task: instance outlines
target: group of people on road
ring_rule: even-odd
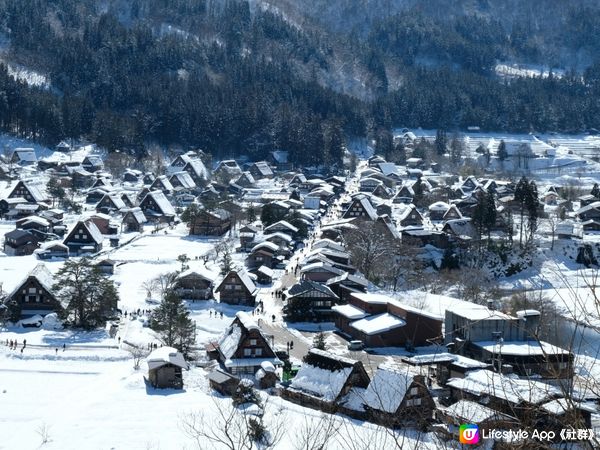
[[[209,311],[209,316],[212,317],[214,313],[214,317],[217,318],[218,316],[219,313],[220,315],[221,320],[223,318],[223,314],[222,310],[221,312],[213,311],[211,308]]]
[[[6,343],[7,347],[8,346],[10,350],[17,350],[18,345],[18,341],[16,339],[14,340],[8,340],[7,338]],[[23,340],[23,345],[21,349],[21,353],[23,353],[23,351],[26,347],[26,339]]]

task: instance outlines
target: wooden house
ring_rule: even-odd
[[[36,185],[32,183],[20,180],[15,186],[12,190],[8,196],[9,199],[16,198],[21,199],[25,199],[29,203],[44,203],[49,201],[48,196]]]
[[[274,223],[264,228],[264,233],[267,234],[279,232],[290,235],[293,237],[297,236],[300,230],[296,227],[288,222],[284,220],[279,221]]]
[[[23,166],[28,165],[32,165],[37,163],[37,159],[34,148],[15,148],[10,158],[10,162],[14,164],[22,165]]]
[[[235,184],[238,186],[242,188],[248,188],[254,186],[256,183],[256,181],[252,174],[248,171],[244,171],[246,172],[242,172],[240,176],[235,180]]]
[[[85,253],[96,253],[102,249],[103,236],[97,226],[92,221],[78,221],[63,242],[69,249],[69,253],[77,255]]]
[[[343,275],[329,279],[326,283],[326,286],[330,288],[339,298],[341,303],[347,303],[351,293],[366,292],[368,285],[368,280],[358,275],[352,274],[346,271]]]
[[[179,192],[184,191],[188,192],[193,190],[196,188],[196,184],[189,173],[185,171],[179,171],[181,172],[176,172],[168,179],[174,191],[178,191]]]
[[[240,379],[229,373],[217,368],[209,373],[207,377],[208,378],[210,387],[222,395],[227,396],[231,396],[235,393],[240,382]]]
[[[403,203],[408,204],[412,203],[414,196],[414,191],[411,185],[404,185],[400,187],[397,193],[393,198],[393,203]]]
[[[246,259],[246,266],[251,269],[260,267],[261,266],[265,266],[272,269],[276,264],[276,255],[279,248],[275,243],[265,241],[255,245],[251,250]]]
[[[415,206],[414,204],[406,204],[408,205],[403,205],[404,207],[396,218],[396,222],[399,226],[404,227],[414,226],[418,227],[422,227],[424,222],[424,218]]]
[[[273,388],[279,380],[279,376],[277,375],[276,368],[271,362],[267,361],[262,361],[260,369],[256,372],[255,377],[258,382],[261,389],[266,389]]]
[[[518,419],[510,415],[502,413],[493,409],[475,402],[466,400],[461,400],[445,408],[438,409],[435,414],[437,419],[441,422],[447,425],[449,434],[458,440],[458,434],[460,425],[465,424],[477,424],[480,434],[484,431],[513,429],[518,426]]]
[[[248,224],[239,229],[240,249],[243,251],[248,251],[256,244],[255,241],[256,234],[259,232],[258,228],[252,225]]]
[[[342,216],[344,218],[359,218],[367,220],[377,220],[378,215],[375,209],[367,196],[359,195],[354,198]]]
[[[129,232],[139,232],[143,230],[143,226],[147,221],[147,220],[142,210],[138,207],[131,208],[122,210],[123,214],[124,213],[121,227],[122,231]]]
[[[336,412],[344,406],[347,396],[351,394],[356,390],[364,391],[369,384],[370,380],[362,362],[347,358],[322,350],[311,348],[303,360],[302,366],[287,388],[281,392],[282,397],[295,403],[330,413]]]
[[[227,211],[221,208],[210,211],[205,209],[198,212],[193,219],[190,225],[190,235],[216,236],[220,236],[231,230],[231,214]]]
[[[162,191],[151,191],[144,197],[139,206],[148,220],[163,223],[172,223],[175,219],[176,213],[173,207]]]
[[[449,398],[453,401],[467,400],[479,403],[501,412],[515,416],[519,419],[533,419],[532,413],[538,410],[542,404],[561,397],[561,390],[554,386],[536,380],[511,377],[489,370],[475,370],[467,373],[464,378],[452,378],[445,384],[450,392]]]
[[[600,221],[600,201],[597,201],[590,203],[576,211],[576,216],[583,222],[590,220]]]
[[[241,169],[235,160],[224,160],[219,162],[217,166],[213,172],[214,176],[230,180],[239,177],[243,171]]]
[[[11,304],[13,308],[20,310],[21,318],[27,318],[38,314],[44,316],[49,313],[62,311],[62,305],[55,295],[53,287],[54,283],[53,276],[44,264],[40,263],[7,295],[4,301],[5,306]]]
[[[30,231],[20,229],[16,229],[9,232],[4,235],[4,244],[3,251],[8,256],[20,256],[32,254],[39,246],[40,239]]]
[[[120,211],[127,207],[122,199],[118,194],[114,193],[106,193],[100,201],[96,206],[96,211],[100,213],[104,213],[108,214]]]
[[[442,326],[443,320],[440,316],[409,306],[384,295],[369,293],[353,292],[349,295],[347,304],[333,306],[336,327],[354,339],[359,340],[369,347],[404,346],[408,347],[429,345],[433,339],[438,339],[442,334]]]
[[[162,175],[157,177],[149,187],[150,191],[161,191],[168,194],[174,192],[174,187],[166,175]]]
[[[191,177],[195,184],[200,187],[206,186],[210,178],[209,173],[207,169],[202,161],[198,159],[194,159],[189,161],[183,166],[182,170],[187,172]]]
[[[249,172],[251,173],[255,180],[270,179],[274,177],[274,174],[271,168],[266,161],[254,162],[250,167]]]
[[[236,314],[235,319],[218,340],[211,343],[208,348],[209,356],[218,359],[228,372],[235,374],[249,374],[253,375],[260,369],[263,362],[267,361],[276,366],[282,365],[276,355],[272,343],[272,337],[266,336],[254,320],[248,313],[241,311]]]
[[[89,172],[95,172],[104,168],[104,164],[101,157],[93,155],[89,155],[84,158],[81,165],[84,169]]]
[[[148,382],[155,388],[162,388],[183,389],[183,370],[189,368],[182,354],[174,348],[165,346],[157,349],[151,352],[146,359],[148,367]]]
[[[273,283],[272,282],[274,273],[272,269],[266,266],[260,266],[256,271],[257,278],[257,282],[264,285]]]
[[[375,373],[364,395],[364,401],[365,409],[372,420],[385,426],[394,427],[408,423],[422,425],[431,421],[435,405],[424,376],[414,372],[408,365],[401,366],[385,365],[379,367]]]
[[[55,241],[44,244],[42,244],[40,249],[34,252],[39,259],[66,258],[70,257],[69,256],[69,248],[65,245],[59,242]]]
[[[212,298],[212,291],[214,276],[214,274],[202,271],[189,269],[177,275],[174,285],[174,291],[182,298],[192,300],[207,300]]]
[[[286,299],[285,314],[293,321],[314,321],[318,322],[329,321],[332,319],[333,315],[332,307],[339,301],[339,297],[328,287],[322,284],[308,280],[302,280],[289,288],[286,292]]]
[[[220,294],[219,295],[220,302],[225,303],[239,305],[254,306],[257,292],[257,288],[247,272],[231,270],[224,278],[214,291]]]
[[[442,218],[443,221],[462,219],[463,217],[460,211],[457,207],[457,206],[453,204],[454,205],[450,205],[446,212],[444,214]]]
[[[115,271],[115,268],[117,265],[116,261],[112,260],[109,258],[105,258],[95,263],[94,265],[102,274],[107,275],[113,275]]]
[[[140,181],[141,180],[143,175],[141,171],[133,169],[127,168],[124,172],[122,178],[124,182],[132,183],[136,183]]]

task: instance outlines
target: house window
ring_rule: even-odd
[[[235,290],[241,291],[242,290],[242,286],[240,285],[235,285]]]
[[[257,340],[255,339],[251,339],[250,341],[250,345],[252,346],[256,346],[257,344]]]
[[[252,353],[251,349],[247,348],[245,349],[244,350],[244,356],[251,356],[252,354]]]
[[[255,351],[255,356],[262,356],[262,348],[256,348]]]
[[[559,365],[559,369],[567,369],[568,365],[568,363],[566,362],[560,362]]]
[[[415,396],[418,395],[418,389],[417,387],[413,387],[412,389],[411,387],[410,394],[411,396]]]
[[[421,404],[421,398],[415,398],[413,401],[414,406],[420,406]]]
[[[34,294],[36,293],[36,289],[34,288],[29,288],[28,292],[30,293],[28,294]]]
[[[233,290],[234,288],[234,286],[232,285],[225,285],[225,289],[228,290]]]
[[[87,235],[86,234],[82,234],[82,238],[85,239],[87,239]]]
[[[407,400],[406,402],[406,406],[409,407],[409,406],[413,406],[414,403],[413,400]]]

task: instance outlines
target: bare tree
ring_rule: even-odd
[[[258,417],[245,413],[227,400],[221,401],[213,397],[211,399],[214,407],[210,409],[212,414],[209,415],[203,412],[195,412],[187,414],[180,419],[180,424],[184,432],[195,441],[198,448],[203,450],[209,447],[217,449],[226,448],[230,450],[251,450],[256,446],[265,449],[275,447],[282,440],[286,433],[286,417],[281,409],[272,414],[272,419],[267,425],[263,420],[262,416]],[[264,401],[262,408],[263,412],[267,410],[268,401]]]
[[[323,450],[327,448],[329,444],[339,432],[341,425],[334,415],[323,413],[316,417],[305,414],[295,436],[295,440],[293,444],[295,450]]]
[[[36,430],[36,433],[40,436],[41,442],[40,446],[42,446],[50,442],[51,442],[50,433],[50,428],[46,423],[42,423]]]
[[[134,370],[138,370],[140,367],[142,361],[148,356],[149,352],[148,350],[140,346],[137,346],[132,344],[128,344],[126,351],[132,356],[134,364]]]

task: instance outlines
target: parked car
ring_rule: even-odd
[[[347,350],[362,350],[364,347],[364,343],[360,340],[351,340],[348,344],[347,348],[349,349]]]

